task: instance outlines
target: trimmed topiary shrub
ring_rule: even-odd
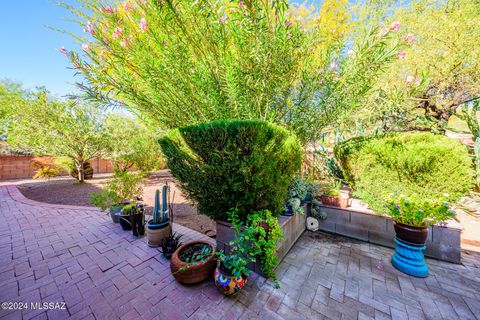
[[[467,148],[459,142],[446,136],[423,132],[406,132],[404,133],[391,133],[377,136],[353,138],[334,147],[335,156],[342,168],[347,182],[353,187],[355,196],[363,200],[376,212],[387,212],[386,203],[393,194],[402,194],[408,197],[413,196],[436,203],[444,201],[446,193],[449,201],[456,201],[472,188],[472,162],[468,154]]]
[[[286,198],[289,186],[300,169],[303,152],[297,137],[282,127],[260,121],[248,121],[234,120],[232,121],[218,121],[179,128],[171,131],[159,141],[172,174],[179,182],[181,187],[189,198],[198,204],[198,212],[214,219],[227,220],[227,211],[237,206],[239,218],[245,222],[249,213],[266,209],[279,214]]]

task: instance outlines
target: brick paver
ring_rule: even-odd
[[[24,198],[14,186],[0,188],[0,301],[65,303],[66,310],[0,310],[1,319],[256,319],[480,319],[480,254],[464,252],[462,266],[428,259],[431,275],[424,280],[407,276],[394,269],[389,262],[393,250],[346,238],[320,233],[305,233],[288,254],[277,270],[281,288],[276,290],[272,283],[252,273],[247,287],[235,298],[226,298],[216,290],[211,281],[196,286],[183,286],[175,281],[169,270],[169,261],[164,259],[158,250],[147,246],[145,238],[135,238],[115,224],[103,213],[93,208],[42,204]],[[184,241],[190,239],[209,238],[197,232],[175,224],[173,229],[185,235]]]

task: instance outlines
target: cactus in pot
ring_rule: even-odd
[[[155,193],[155,200],[153,212],[153,219],[149,220],[147,224],[147,232],[148,242],[149,246],[156,247],[161,245],[163,239],[171,235],[172,230],[169,217],[168,202],[167,193],[168,195],[168,185],[164,185],[162,188],[162,202],[160,207],[160,191],[157,189]]]

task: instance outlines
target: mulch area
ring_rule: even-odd
[[[75,179],[68,177],[53,178],[49,181],[29,180],[17,184],[18,188],[25,197],[36,201],[54,204],[59,204],[83,206],[94,206],[89,203],[90,193],[101,190],[107,182],[108,175],[98,175],[82,184],[78,184]],[[144,189],[143,196],[143,202],[146,206],[146,214],[150,216],[153,210],[155,189],[160,189],[166,181],[171,187],[171,195],[174,196],[173,203],[173,212],[174,222],[210,236],[215,236],[215,222],[206,216],[197,214],[196,207],[190,203],[176,186],[174,180],[167,170],[162,170],[159,172],[155,173],[150,176]]]

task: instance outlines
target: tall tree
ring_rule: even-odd
[[[102,114],[93,106],[73,101],[61,101],[50,97],[46,90],[40,90],[36,92],[30,93],[28,97],[18,101],[14,109],[9,113],[7,142],[11,147],[29,151],[38,155],[46,155],[66,157],[73,161],[78,171],[78,178],[79,182],[84,182],[84,163],[103,154],[107,148],[104,142],[108,141],[102,123]]]
[[[63,4],[80,18],[80,22],[87,35],[76,37],[83,45],[83,53],[61,50],[71,61],[74,67],[86,80],[81,86],[94,100],[108,102],[113,100],[152,119],[163,129],[217,119],[259,119],[281,124],[295,131],[303,141],[315,140],[322,128],[333,123],[336,117],[359,106],[384,66],[394,59],[399,47],[393,39],[397,37],[392,33],[383,33],[375,26],[371,26],[355,44],[346,42],[344,25],[348,20],[347,1],[326,1],[320,17],[314,9],[306,20],[314,23],[307,24],[288,5],[286,0],[202,1],[183,1],[129,0],[107,6],[103,1],[77,0],[83,5],[75,7]],[[346,55],[347,47],[353,48],[353,54]]]

